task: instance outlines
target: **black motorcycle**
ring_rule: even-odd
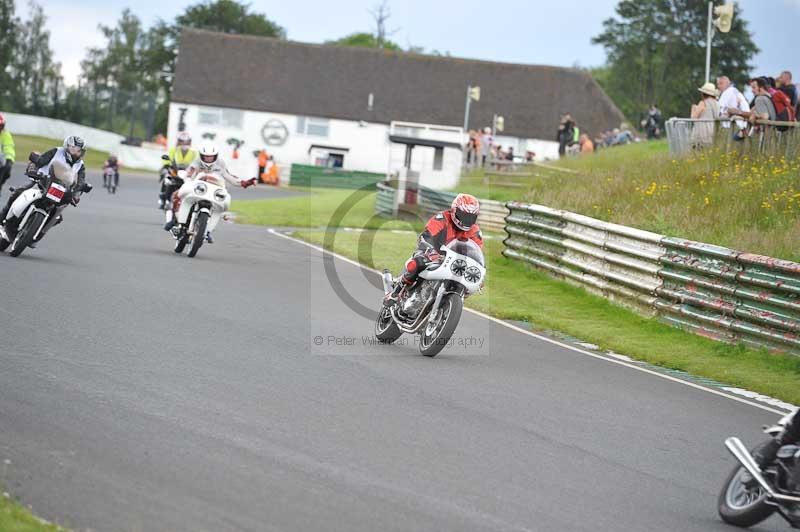
[[[718,500],[718,513],[725,522],[740,527],[750,527],[766,519],[777,511],[793,528],[800,528],[800,445],[784,445],[779,451],[775,460],[761,471],[752,455],[768,442],[766,440],[749,451],[737,437],[730,437],[725,440],[726,447],[739,462],[729,475],[720,493]],[[790,417],[786,416],[777,425],[766,428],[764,432],[774,437],[779,434]]]
[[[29,171],[25,174],[37,185],[25,191],[13,202],[9,210],[9,219],[4,226],[8,239],[0,238],[0,252],[8,249],[10,256],[17,257],[28,247],[42,239],[49,229],[61,222],[61,213],[68,204],[76,205],[81,194],[91,192],[92,186],[86,183],[79,187],[73,182],[74,178],[70,168],[54,163],[47,175]],[[28,158],[32,163],[38,161],[39,154],[32,152]]]
[[[162,169],[161,176],[161,186],[159,196],[159,207],[163,210],[170,210],[172,194],[181,188],[185,180],[186,172],[186,168],[175,164],[168,155],[162,155],[162,160],[171,163]]]

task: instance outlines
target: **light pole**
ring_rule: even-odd
[[[480,99],[480,87],[476,87],[468,86],[466,93],[465,112],[463,130],[464,134],[467,134],[468,128],[468,122],[469,118],[470,106],[472,100],[479,101]]]
[[[721,6],[713,7],[713,1],[710,1],[708,5],[707,42],[705,72],[705,82],[708,83],[710,79],[711,42],[715,32],[714,27],[718,28],[720,32],[725,33],[730,31],[732,23],[734,6],[731,2]],[[713,14],[719,15],[717,19],[713,19]]]

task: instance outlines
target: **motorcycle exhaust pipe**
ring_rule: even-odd
[[[734,437],[730,437],[725,440],[726,447],[758,483],[761,487],[768,495],[768,497],[776,501],[791,503],[800,503],[800,497],[793,496],[776,493],[772,487],[765,480],[757,464],[748,450],[738,438]]]
[[[394,280],[391,273],[388,269],[384,269],[382,276],[384,291],[387,296],[393,289]]]

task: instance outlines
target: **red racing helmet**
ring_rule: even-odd
[[[453,222],[457,227],[463,231],[467,231],[476,223],[480,209],[479,201],[473,196],[469,194],[459,193],[453,201],[451,206],[451,210]]]

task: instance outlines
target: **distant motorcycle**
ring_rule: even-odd
[[[25,174],[37,184],[23,193],[10,205],[9,216],[15,221],[6,223],[5,230],[10,240],[0,239],[0,252],[8,249],[10,256],[17,257],[33,243],[40,241],[49,229],[61,222],[61,213],[68,204],[75,204],[74,199],[92,190],[92,186],[86,182],[79,188],[75,186],[75,175],[69,167],[54,162],[48,175],[33,172]],[[32,152],[29,158],[32,162],[37,162],[39,154]]]
[[[112,168],[109,167],[105,169],[103,174],[104,186],[110,194],[115,194],[117,188],[116,175],[116,171]]]
[[[749,451],[737,437],[730,437],[725,440],[726,447],[739,462],[728,476],[718,497],[718,512],[723,521],[739,527],[749,527],[761,522],[777,511],[793,528],[800,528],[800,445],[785,445],[779,450],[776,460],[761,472],[752,454],[768,442],[763,442]],[[787,415],[779,421],[777,425],[765,428],[764,432],[774,437],[780,432],[791,416]]]
[[[163,210],[169,210],[172,193],[180,188],[185,183],[187,170],[180,167],[170,160],[169,155],[162,155],[161,159],[171,163],[162,170],[161,183],[159,202],[159,208]]]
[[[454,240],[441,248],[443,255],[440,261],[432,263],[420,274],[417,282],[407,290],[395,304],[382,307],[375,323],[375,336],[380,342],[393,343],[404,333],[420,335],[419,351],[425,356],[434,357],[448,344],[459,322],[463,308],[463,301],[466,296],[478,292],[483,284],[486,273],[483,251],[472,240]],[[395,281],[388,270],[383,271],[384,292],[391,293]]]
[[[182,186],[178,193],[183,199],[176,215],[177,224],[172,229],[176,242],[174,249],[175,253],[182,253],[185,247],[189,245],[188,257],[194,257],[204,243],[207,234],[215,228],[230,205],[230,196],[226,189],[225,182],[222,177],[209,173],[201,174],[195,179],[187,180]]]

